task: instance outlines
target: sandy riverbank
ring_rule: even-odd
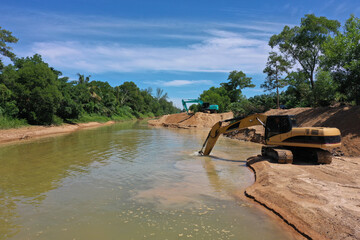
[[[116,123],[113,121],[109,121],[105,123],[94,122],[75,124],[66,124],[59,126],[32,126],[13,129],[0,130],[0,144],[5,143],[26,140],[54,135],[70,133],[81,129],[97,127],[109,125]]]
[[[302,163],[288,164],[281,164],[269,162],[269,159],[259,157],[253,157],[248,159],[248,166],[255,172],[256,180],[254,184],[246,189],[245,194],[275,213],[287,223],[301,233],[304,237],[312,239],[360,239],[360,158],[338,157],[333,157],[333,162],[329,165],[310,165]]]

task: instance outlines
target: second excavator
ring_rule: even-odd
[[[311,159],[321,164],[329,164],[332,160],[332,155],[328,150],[341,146],[341,138],[339,129],[335,128],[315,127],[297,127],[295,117],[291,115],[272,115],[268,116],[263,114],[254,114],[244,118],[236,118],[220,121],[213,126],[208,135],[199,153],[202,155],[209,155],[221,134],[227,133],[257,125],[262,125],[265,129],[265,137],[264,135],[265,144],[262,148],[262,156],[269,157],[280,163],[292,163],[294,159]],[[229,121],[231,123],[226,125]]]

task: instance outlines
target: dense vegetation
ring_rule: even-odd
[[[125,82],[121,85],[114,87],[110,86],[109,83],[101,81],[90,81],[90,76],[78,75],[78,81],[69,81],[69,77],[63,77],[62,73],[52,68],[42,60],[41,56],[36,54],[32,57],[20,58],[16,58],[6,43],[14,43],[18,40],[12,36],[11,32],[0,29],[0,54],[10,58],[13,63],[5,66],[0,58],[0,128],[8,128],[28,124],[40,124],[44,125],[59,124],[66,122],[106,121],[111,119],[120,120],[158,116],[165,114],[181,111],[174,107],[172,102],[167,101],[167,94],[160,89],[157,89],[156,96],[152,96],[152,89],[140,90],[134,82]]]
[[[324,17],[317,17],[311,13],[302,18],[299,26],[290,27],[286,25],[282,32],[271,37],[268,45],[273,49],[269,54],[268,61],[264,71],[267,77],[261,87],[272,93],[255,96],[248,99],[241,94],[241,90],[247,87],[254,87],[251,82],[251,78],[247,77],[242,71],[234,71],[230,73],[227,82],[221,83],[219,87],[212,87],[201,94],[200,99],[204,101],[219,105],[220,111],[227,111],[231,110],[238,115],[246,115],[257,112],[262,112],[272,108],[280,108],[328,106],[338,103],[343,104],[360,105],[360,19],[351,15],[342,28],[337,20],[330,20]],[[197,110],[193,105],[192,109]]]

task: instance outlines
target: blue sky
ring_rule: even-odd
[[[226,80],[230,70],[241,70],[253,78],[256,88],[243,90],[247,98],[264,92],[259,86],[264,80],[263,70],[270,50],[267,44],[270,37],[280,32],[285,25],[293,26],[299,24],[301,17],[309,13],[338,20],[342,23],[352,14],[359,17],[360,13],[360,0],[326,1],[285,1],[281,0],[223,1],[184,0],[180,1],[162,0],[134,0],[130,1],[96,0],[65,0],[59,1],[31,0],[1,0],[0,27],[12,31],[14,36],[19,37],[19,42],[12,46],[16,54],[21,57],[30,56],[38,52],[53,67],[72,79],[76,79],[76,73],[91,75],[93,80],[107,81],[114,87],[126,81],[133,81],[142,89],[151,86],[154,90],[158,87],[163,88],[178,107],[182,98],[197,98],[201,92]]]

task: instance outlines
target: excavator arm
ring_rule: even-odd
[[[237,118],[230,119],[222,121],[217,122],[212,128],[209,133],[203,145],[201,150],[199,152],[200,154],[205,156],[209,155],[217,141],[217,140],[221,134],[230,132],[257,125],[261,125],[265,126],[265,121],[266,123],[267,116],[263,114],[254,114],[247,117],[241,119]],[[231,121],[235,121],[235,122],[228,124],[230,125],[222,126],[224,122],[229,122]],[[203,151],[204,147],[206,149]]]
[[[184,109],[187,113],[189,116],[189,110],[187,106],[187,103],[197,103],[201,105],[203,105],[203,101],[199,99],[182,99],[182,102]]]

